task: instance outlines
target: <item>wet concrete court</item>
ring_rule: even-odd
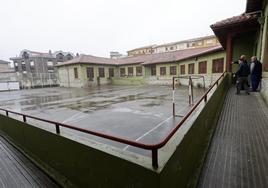
[[[51,88],[35,89],[5,92],[0,92],[0,107],[30,115],[60,122],[86,129],[97,131],[117,136],[150,144],[160,142],[170,130],[179,121],[180,117],[172,118],[172,88],[169,86],[103,86],[99,88],[89,89],[67,88]],[[175,97],[177,113],[183,115],[189,106],[188,101],[188,88],[182,86],[176,89]],[[148,152],[142,152],[135,148],[118,143],[77,132],[61,128],[61,131],[70,133],[80,139],[85,139],[89,138],[124,149],[145,154]],[[26,120],[29,122],[54,132],[56,131],[54,125],[46,125],[43,123],[32,120]],[[195,99],[203,93],[202,88],[194,91]],[[12,117],[18,118],[14,114]]]

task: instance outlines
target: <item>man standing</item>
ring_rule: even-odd
[[[251,81],[252,91],[255,92],[256,92],[262,77],[262,64],[257,60],[256,56],[253,56],[251,59],[250,71],[251,73]]]
[[[238,69],[236,73],[235,73],[238,78],[237,79],[238,85],[237,89],[237,93],[235,94],[240,94],[240,91],[243,87],[248,95],[249,94],[248,81],[248,77],[250,73],[250,69],[248,64],[246,60],[246,56],[244,55],[243,54],[240,58],[239,68]]]

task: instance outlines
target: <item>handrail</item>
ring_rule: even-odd
[[[143,149],[150,150],[152,151],[152,166],[155,168],[159,167],[158,166],[158,149],[162,148],[163,146],[167,144],[167,143],[176,132],[189,117],[202,101],[207,102],[207,96],[210,91],[215,87],[213,86],[218,86],[220,80],[222,77],[223,79],[226,72],[225,71],[203,95],[198,101],[191,109],[182,119],[177,125],[176,127],[172,129],[166,137],[160,142],[156,144],[146,144],[136,141],[129,140],[125,138],[113,136],[113,135],[106,134],[99,132],[76,127],[66,124],[41,118],[36,117],[13,111],[0,108],[1,111],[5,111],[7,117],[8,115],[9,117],[9,113],[19,115],[23,117],[23,122],[27,123],[27,118],[29,118],[37,120],[55,125],[56,131],[56,133],[60,135],[60,127],[63,127],[68,128],[74,130],[92,135],[93,135],[111,140],[129,145]]]

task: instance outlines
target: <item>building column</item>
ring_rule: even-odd
[[[232,34],[230,34],[232,33],[228,34],[227,38],[226,47],[226,70],[227,72],[231,72],[232,70],[232,55],[233,49],[232,38]]]

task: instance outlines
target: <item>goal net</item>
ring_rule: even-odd
[[[196,97],[194,91],[194,87],[202,87],[205,93],[205,80],[204,76],[195,75],[191,75],[189,76],[179,76],[173,77],[172,84],[173,94],[172,94],[173,112],[173,116],[181,116],[176,113],[176,92],[178,92],[182,91],[181,87],[182,85],[188,87],[188,101],[189,105],[193,105],[194,103],[194,98]],[[185,89],[184,90],[185,92]]]

